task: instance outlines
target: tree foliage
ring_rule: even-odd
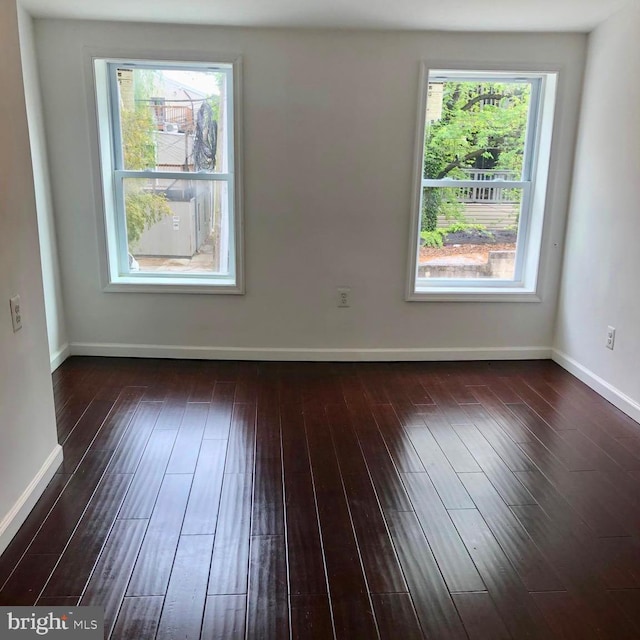
[[[153,130],[154,124],[151,110],[145,105],[137,105],[132,109],[121,109],[121,124],[123,145],[124,167],[128,170],[142,170],[156,168],[156,147]]]
[[[127,229],[128,242],[130,247],[135,247],[145,229],[149,229],[156,223],[160,221],[165,216],[171,214],[171,210],[164,194],[144,190],[136,185],[128,185],[125,194]]]
[[[488,83],[447,81],[443,85],[441,118],[427,124],[424,152],[424,177],[431,179],[464,179],[467,175],[465,171],[471,168],[513,171],[520,174],[522,168],[530,94],[530,85],[526,83]],[[426,188],[424,192],[421,228],[424,232],[436,230],[437,216],[441,214],[450,219],[463,219],[463,207],[455,195],[455,189]]]
[[[155,81],[155,71],[143,70],[135,70],[134,75],[134,90],[136,99],[134,106],[122,105],[121,112],[121,124],[124,167],[128,170],[137,170],[154,169],[156,165],[156,157],[155,126],[152,113],[147,101],[154,91]],[[127,236],[130,249],[135,247],[145,229],[149,229],[167,215],[171,215],[171,209],[165,195],[145,188],[143,180],[130,180],[125,184],[125,201]]]

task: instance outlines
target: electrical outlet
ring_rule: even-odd
[[[10,298],[10,305],[13,328],[14,333],[18,331],[22,328],[22,317],[20,297],[19,295]]]
[[[616,328],[609,326],[607,328],[606,343],[606,347],[611,350],[614,350]]]
[[[347,308],[351,306],[351,289],[348,287],[339,287],[337,290],[337,306],[341,308]]]

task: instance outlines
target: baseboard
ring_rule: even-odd
[[[186,359],[292,361],[444,361],[489,360],[549,359],[551,355],[551,347],[473,348],[406,348],[388,349],[384,348],[356,349],[280,348],[203,347],[168,345],[114,344],[85,343],[70,343],[70,355]]]
[[[13,506],[0,522],[0,555],[4,551],[27,517],[51,480],[57,469],[63,461],[63,451],[61,445],[57,445],[47,458],[38,472]]]
[[[50,360],[51,372],[53,373],[71,354],[70,344],[65,343],[59,350],[50,355]]]
[[[552,354],[552,359],[558,364],[576,377],[634,420],[640,423],[640,403],[627,395],[587,368],[571,357],[557,349],[553,349]]]

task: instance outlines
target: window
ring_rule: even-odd
[[[238,108],[237,100],[238,68],[234,62],[216,64],[94,59],[105,218],[108,282],[106,290],[168,290],[238,293],[242,292],[240,251],[240,196],[236,152]]]
[[[409,299],[535,299],[550,148],[556,78],[555,74],[541,73],[458,71],[432,70],[424,73],[425,82],[420,105],[420,142],[417,157],[418,166],[411,251]]]

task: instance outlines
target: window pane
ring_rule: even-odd
[[[203,180],[171,180],[128,178],[123,180],[123,189],[130,272],[169,274],[227,274],[229,269],[229,216],[228,187],[226,182]]]
[[[503,189],[479,185],[468,188],[423,188],[420,242],[418,261],[418,278],[479,279],[514,280],[515,274],[516,246],[522,196],[522,189]]]
[[[226,95],[228,90],[226,73],[206,70],[176,70],[123,67],[116,69],[122,150],[122,167],[126,170],[191,171],[228,172]]]
[[[427,96],[425,146],[423,176],[429,179],[486,180],[522,180],[526,135],[532,85],[527,81],[502,82],[445,80],[440,82],[429,82]]]

